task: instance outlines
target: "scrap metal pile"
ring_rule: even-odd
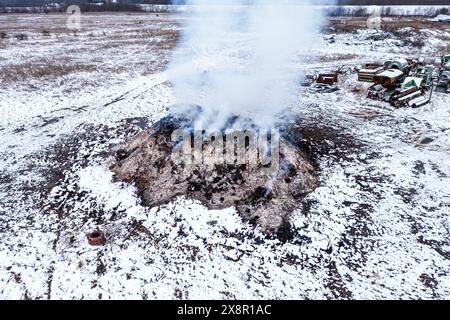
[[[431,99],[434,90],[442,92],[450,93],[450,55],[444,55],[440,59],[434,60],[422,61],[400,58],[389,60],[382,63],[368,63],[356,68],[345,66],[333,72],[304,75],[300,80],[301,85],[307,87],[309,92],[314,93],[330,93],[340,90],[337,86],[338,80],[338,75],[342,75],[356,72],[358,76],[358,81],[362,82],[373,83],[368,90],[368,98],[385,101],[398,108],[403,107],[418,107],[427,104]]]
[[[354,71],[354,67],[345,66],[341,66],[338,70],[331,72],[327,73],[311,74],[304,75],[300,80],[300,84],[305,87],[309,87],[308,91],[312,93],[331,93],[340,90],[337,86],[338,80],[338,76],[351,73]]]
[[[359,81],[373,83],[373,84],[368,90],[368,97],[372,99],[382,100],[388,102],[395,107],[418,107],[429,103],[434,89],[444,92],[450,93],[450,55],[443,55],[437,67],[435,64],[400,58],[386,61],[383,65],[372,63],[364,65],[357,70]]]
[[[440,76],[438,80],[437,86],[437,90],[443,91],[449,93],[450,93],[450,54],[442,57],[441,62],[442,66]]]

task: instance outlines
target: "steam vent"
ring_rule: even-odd
[[[169,202],[179,196],[195,199],[210,209],[222,209],[234,206],[243,219],[258,224],[267,232],[277,232],[288,225],[289,214],[300,207],[302,198],[314,189],[318,184],[313,165],[304,152],[289,139],[283,133],[279,138],[279,155],[277,165],[272,167],[263,161],[256,161],[254,165],[227,162],[211,164],[206,161],[188,164],[174,160],[173,156],[180,147],[180,141],[174,140],[173,135],[176,130],[193,128],[196,113],[180,115],[167,116],[140,133],[124,144],[117,147],[115,155],[115,162],[111,168],[115,175],[116,179],[135,184],[144,204],[148,206],[158,206]],[[215,152],[212,142],[214,138],[202,136],[201,143],[197,150],[205,158]],[[245,143],[246,154],[257,153],[250,146],[250,142],[246,138]],[[226,151],[227,137],[224,133],[215,143],[220,142]],[[194,137],[187,147],[195,152]]]

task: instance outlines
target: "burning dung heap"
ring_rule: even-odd
[[[264,165],[257,160],[256,165],[240,164],[218,164],[210,165],[203,163],[186,165],[173,160],[172,153],[179,145],[179,141],[172,141],[172,133],[179,128],[192,128],[194,119],[190,114],[179,116],[167,116],[116,149],[115,162],[111,168],[117,179],[136,185],[144,205],[155,206],[167,203],[179,196],[184,196],[198,200],[210,209],[222,209],[234,206],[244,219],[259,224],[264,230],[277,232],[287,225],[289,215],[301,205],[301,199],[318,185],[313,165],[305,154],[282,134],[279,145],[279,165],[270,173],[263,170]],[[202,152],[208,151],[208,143],[203,136]],[[245,145],[248,152],[249,144],[247,139]]]

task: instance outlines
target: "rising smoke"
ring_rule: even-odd
[[[250,119],[258,126],[267,128],[273,126],[277,115],[285,108],[295,103],[295,91],[298,87],[298,70],[292,68],[292,62],[309,51],[317,38],[316,32],[321,22],[320,12],[309,5],[308,0],[284,0],[279,1],[255,0],[250,4],[245,0],[187,0],[189,5],[182,20],[183,26],[181,40],[174,54],[169,69],[169,73],[177,102],[185,104],[194,104],[202,106],[201,122],[210,129],[224,128],[230,117],[238,116],[242,119]]]

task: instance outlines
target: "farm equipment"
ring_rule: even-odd
[[[385,87],[379,84],[375,84],[368,88],[368,98],[376,100],[383,100],[384,98],[384,96],[387,90]]]
[[[398,59],[389,60],[384,63],[384,67],[386,70],[389,69],[396,69],[401,71],[405,74],[408,74],[412,69],[416,67],[417,63],[415,61],[402,58],[396,58]]]
[[[450,71],[443,71],[440,76],[437,85],[437,90],[441,92],[450,93]]]
[[[433,81],[437,76],[436,71],[435,73],[436,69],[433,65],[428,65],[424,66],[418,66],[411,75],[416,78],[421,78],[423,81],[421,85],[426,89],[428,89],[433,85]]]
[[[373,81],[375,84],[379,84],[386,87],[394,86],[398,83],[404,79],[405,73],[398,69],[389,69],[377,74],[373,77]]]
[[[422,106],[430,102],[433,92],[433,88],[432,86],[430,92],[428,96],[423,95],[413,99],[408,102],[408,106],[415,108],[418,107]]]
[[[391,70],[396,70],[400,71],[405,75],[409,74],[410,71],[415,67],[417,63],[413,60],[409,60],[402,58],[398,58],[385,61],[383,64],[374,63],[370,63],[364,64],[361,68],[357,70],[358,72],[358,81],[365,82],[374,82],[375,78],[386,71]],[[385,77],[388,74],[384,74]]]
[[[414,86],[414,87],[398,89],[390,96],[390,101],[389,99],[390,104],[397,108],[409,106],[408,103],[413,100],[422,96],[423,92],[418,88]]]
[[[437,83],[436,89],[440,92],[450,93],[450,55],[443,55],[441,58],[441,68],[439,77]]]
[[[425,94],[424,79],[417,77],[407,77],[400,88],[395,90],[390,97],[389,101],[393,106],[398,108],[403,107],[417,107],[422,106],[428,103],[431,99],[433,88],[432,83],[429,88],[431,88],[430,93],[427,97]]]
[[[378,100],[383,100],[389,103],[395,107],[416,107],[424,105],[429,102],[438,78],[437,85],[446,92],[450,92],[450,54],[442,57],[442,70],[448,67],[449,71],[441,71],[440,78],[438,69],[431,63],[423,61],[419,63],[414,60],[400,58],[386,61],[383,65],[382,71],[375,72],[375,65],[371,64],[373,69],[362,69],[358,71],[358,79],[361,81],[372,82],[375,84],[368,88],[368,98]],[[429,94],[425,93],[429,90]]]
[[[319,74],[319,75],[316,81],[317,83],[326,84],[332,85],[338,82],[338,74],[334,73],[322,73],[324,74]]]
[[[374,63],[370,63],[363,65],[362,68],[357,70],[358,72],[358,81],[365,82],[373,82],[373,79],[376,75],[384,70],[384,68],[382,65]]]
[[[439,62],[439,58],[429,58],[421,60],[417,60],[398,58],[385,61],[383,64],[375,63],[367,63],[358,68],[350,67],[341,67],[337,72],[329,73],[323,73],[312,76],[303,77],[300,83],[304,86],[309,86],[308,90],[313,93],[328,93],[340,90],[335,84],[337,83],[339,74],[351,73],[356,70],[359,81],[363,82],[374,83],[368,89],[367,98],[389,102],[393,107],[418,107],[426,104],[430,102],[434,89],[444,92],[450,93],[450,55],[445,55],[441,57],[441,67],[438,68]]]
[[[442,67],[445,71],[446,70],[450,71],[450,54],[448,55],[444,55],[441,57],[441,61]]]
[[[331,93],[339,90],[339,88],[335,85],[338,81],[338,74],[334,72],[332,73],[322,73],[315,75],[305,76],[300,83],[303,86],[307,86],[309,92],[314,93]]]

